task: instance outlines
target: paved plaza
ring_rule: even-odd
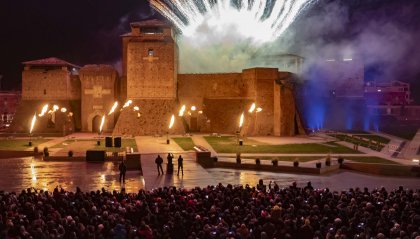
[[[419,188],[420,180],[413,178],[398,178],[374,176],[346,171],[321,176],[313,175],[300,175],[285,173],[274,173],[242,170],[224,169],[204,169],[193,161],[192,154],[186,154],[184,162],[184,176],[176,176],[176,166],[174,174],[166,174],[158,176],[154,161],[154,155],[148,155],[142,159],[144,177],[136,171],[128,171],[125,186],[127,191],[135,192],[141,189],[150,190],[157,187],[173,185],[179,187],[191,188],[197,186],[202,187],[219,183],[228,184],[245,184],[256,185],[260,178],[266,182],[273,181],[282,186],[288,186],[295,181],[300,185],[305,185],[307,181],[311,181],[315,187],[320,188],[326,187],[337,190],[343,190],[352,187],[367,187],[371,189],[377,187],[384,186],[390,190],[401,185],[414,189]],[[31,187],[51,190],[57,186],[61,186],[72,191],[78,186],[83,190],[95,190],[103,188],[110,190],[120,190],[122,185],[118,181],[119,174],[117,165],[111,162],[101,163],[71,162],[45,162],[30,158],[22,158],[18,159],[7,159],[1,160],[0,177],[0,189],[8,191],[19,191],[25,188]]]
[[[205,169],[195,162],[195,152],[184,152],[173,140],[170,144],[166,144],[166,137],[156,137],[142,136],[135,138],[138,150],[142,155],[143,176],[137,171],[128,171],[125,185],[118,183],[119,175],[117,163],[110,162],[100,163],[74,162],[46,162],[32,157],[1,160],[0,175],[0,189],[8,191],[18,191],[30,187],[51,190],[58,186],[68,189],[73,190],[78,186],[83,190],[97,190],[103,188],[110,190],[120,190],[122,186],[129,192],[133,192],[143,189],[149,190],[164,186],[173,186],[191,188],[197,186],[202,187],[219,183],[228,184],[245,184],[256,185],[259,179],[263,179],[267,183],[272,180],[281,186],[288,186],[295,181],[300,185],[304,185],[310,180],[316,188],[329,188],[337,190],[343,190],[352,187],[366,187],[370,188],[384,186],[390,190],[401,185],[410,188],[420,188],[420,180],[416,178],[386,177],[374,176],[342,170],[336,173],[321,176],[284,173],[274,173],[249,170],[219,169],[220,168]],[[174,165],[174,174],[158,175],[154,160],[159,153],[165,160],[164,168],[166,172],[166,157],[168,152],[175,154]],[[184,159],[184,175],[177,176],[177,158],[181,153]],[[211,147],[199,136],[193,136],[194,142],[199,142],[207,147]],[[58,138],[43,145],[50,146],[64,141],[64,138]],[[73,137],[83,138],[96,137],[92,135],[73,135]],[[58,154],[61,150],[57,148],[52,151]],[[305,143],[312,139],[304,137]],[[319,141],[320,137],[316,137],[312,140]],[[298,142],[296,138],[293,143]],[[270,139],[265,139],[267,143]]]

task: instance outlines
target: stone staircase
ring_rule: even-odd
[[[407,147],[403,150],[403,154],[405,158],[410,159],[420,159],[420,129],[419,129],[416,134],[411,141],[408,142]]]

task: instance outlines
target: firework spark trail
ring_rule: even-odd
[[[213,29],[225,30],[227,26],[233,26],[241,35],[261,43],[273,41],[284,33],[293,22],[303,9],[309,5],[313,0],[279,0],[272,2],[265,0],[255,0],[251,1],[245,0],[241,1],[235,6],[231,0],[219,0],[216,2],[209,0],[193,0],[189,1],[183,0],[173,0],[172,4],[168,4],[169,0],[150,0],[151,5],[164,16],[172,22],[184,35],[189,36],[196,34],[201,25],[206,24]],[[176,9],[170,9],[172,5]]]

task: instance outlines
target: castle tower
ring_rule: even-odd
[[[100,124],[102,116],[107,114],[111,108],[117,97],[116,89],[118,84],[118,73],[111,65],[86,65],[80,70],[81,92],[81,130],[87,132],[99,132]],[[103,128],[103,132],[111,131],[113,129],[114,125],[115,114],[107,117]]]
[[[131,32],[122,36],[123,42],[123,89],[127,99],[172,99],[176,98],[177,72],[177,49],[172,28],[171,26],[157,20],[150,20],[146,21],[131,23]]]
[[[36,128],[33,133],[47,133],[61,135],[71,132],[79,128],[80,106],[80,82],[78,74],[80,67],[58,58],[51,57],[49,58],[23,62],[24,68],[22,75],[22,100],[17,109],[14,120],[9,130],[12,132],[29,132],[29,121],[33,116],[35,112],[40,113],[44,105],[48,104],[50,113],[38,118]],[[67,112],[57,111],[50,111],[54,105],[60,108],[65,108]]]
[[[134,106],[138,106],[140,110],[135,112],[129,109],[120,111],[121,112],[114,130],[114,135],[161,135],[167,133],[172,134],[185,132],[181,121],[177,120],[173,128],[168,129],[168,124],[172,114],[177,114],[179,107],[177,101],[177,66],[178,60],[177,47],[173,30],[171,26],[158,20],[149,20],[140,22],[131,23],[131,32],[122,36],[123,46],[123,66],[121,99],[132,100]]]

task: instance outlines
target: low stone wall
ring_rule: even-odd
[[[75,156],[71,157],[67,156],[51,156],[45,157],[44,155],[43,160],[43,161],[52,162],[86,162],[86,157],[84,156]],[[123,156],[113,156],[111,157],[106,157],[105,160],[107,163],[108,161],[115,162],[120,162],[123,158]]]
[[[342,169],[346,169],[365,173],[378,175],[385,176],[393,176],[414,177],[420,177],[420,166],[403,165],[387,164],[360,163],[356,162],[345,162],[341,167]]]
[[[245,164],[239,164],[232,162],[216,162],[215,164],[214,162],[214,167],[221,168],[228,168],[239,169],[252,170],[272,172],[295,173],[300,174],[298,173],[307,174],[319,174],[319,175],[328,173],[338,171],[339,167],[338,165],[334,165],[327,167],[320,168],[312,167],[314,168],[298,167],[279,165],[280,166],[267,165]]]
[[[30,151],[18,151],[4,150],[0,150],[0,158],[4,159],[5,158],[15,158],[28,157],[35,156],[33,157],[42,156],[42,152],[34,153],[36,152]]]
[[[71,157],[65,156],[51,156],[45,157],[44,155],[43,160],[43,161],[50,162],[85,162],[86,160],[87,159],[83,156],[75,156]]]
[[[214,162],[213,158],[211,158],[211,162],[206,162],[204,165],[202,161],[198,161],[203,167],[210,168],[212,167],[217,168],[229,168],[234,169],[251,170],[271,172],[277,172],[303,174],[318,174],[320,175],[328,173],[335,172],[339,170],[339,165],[332,165],[327,167],[317,168],[314,166],[313,168],[303,167],[297,167],[281,165],[276,166],[270,165],[261,165],[247,163],[243,163],[239,164],[235,162]]]

